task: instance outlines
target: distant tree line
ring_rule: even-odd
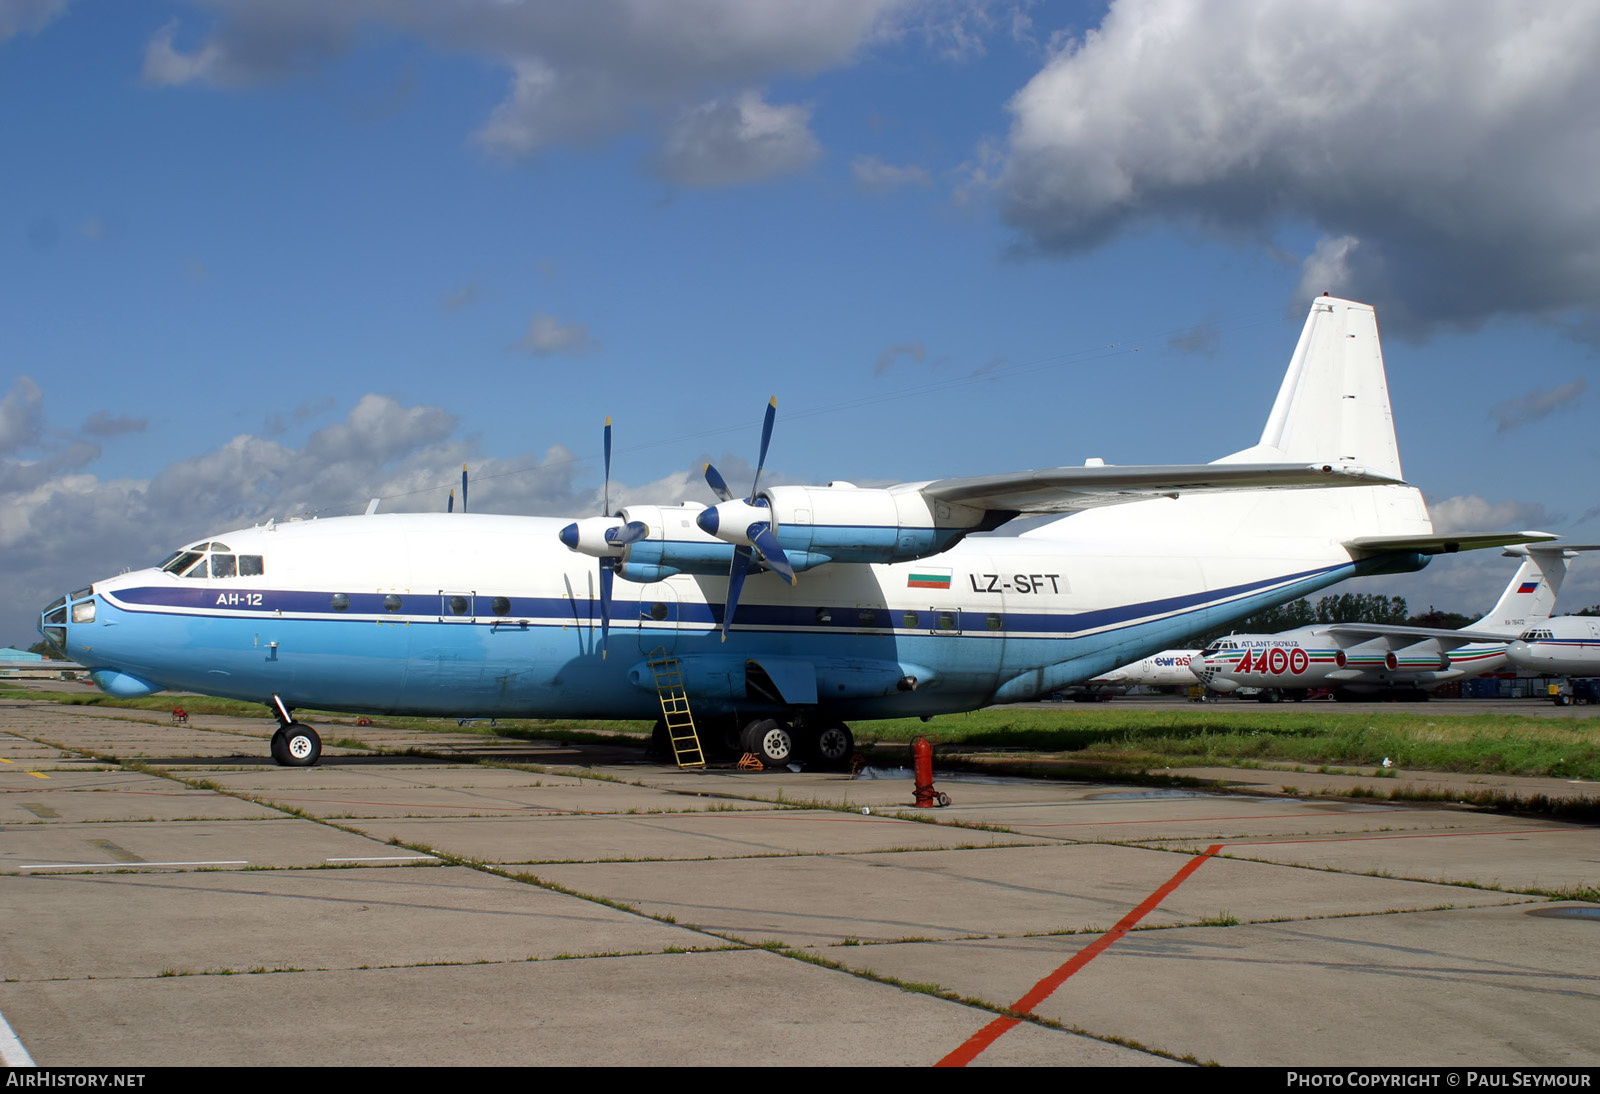
[[[1191,645],[1203,646],[1218,638],[1234,633],[1265,634],[1322,624],[1365,622],[1417,626],[1444,629],[1458,629],[1473,621],[1473,617],[1451,612],[1442,612],[1430,606],[1427,612],[1409,616],[1405,598],[1371,594],[1347,593],[1320,597],[1314,604],[1306,597],[1254,614],[1230,626],[1205,632],[1192,640]]]

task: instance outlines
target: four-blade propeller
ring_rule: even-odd
[[[747,497],[735,497],[720,474],[709,462],[704,469],[705,479],[721,503],[700,512],[695,521],[703,532],[734,546],[721,629],[724,642],[735,613],[740,594],[753,560],[795,585],[795,571],[778,540],[768,502],[757,494],[775,423],[776,397],[770,399],[764,419],[757,468]],[[612,423],[607,417],[604,432],[604,486],[602,516],[577,520],[559,530],[559,539],[570,549],[599,558],[599,591],[602,637],[602,657],[608,639],[614,583],[618,567],[629,546],[650,536],[650,528],[641,521],[625,521],[610,512],[609,489],[612,443]]]
[[[758,495],[759,482],[772,436],[776,411],[776,397],[769,401],[765,416],[756,471],[748,496],[742,499],[735,498],[721,475],[708,463],[704,471],[707,484],[721,500],[719,504],[701,512],[696,519],[698,526],[707,534],[734,545],[722,622],[722,636],[725,641],[752,558],[757,556],[765,567],[781,575],[792,585],[796,583],[795,572],[778,541],[767,501]]]
[[[650,536],[649,527],[641,521],[623,521],[609,511],[609,481],[612,445],[612,420],[607,416],[604,429],[604,483],[602,516],[582,519],[566,526],[558,534],[561,542],[571,549],[599,557],[599,591],[602,637],[601,645],[602,657],[606,656],[606,645],[609,634],[610,611],[617,564],[628,546]]]

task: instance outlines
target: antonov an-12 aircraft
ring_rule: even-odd
[[[380,514],[261,525],[205,537],[159,565],[99,581],[47,607],[40,630],[117,697],[180,689],[267,703],[280,722],[271,753],[282,764],[312,765],[321,753],[318,734],[292,717],[296,707],[414,715],[650,719],[662,713],[650,660],[677,657],[689,705],[704,731],[780,765],[801,754],[839,763],[854,748],[848,720],[937,715],[1044,696],[1244,616],[1356,575],[1418,570],[1432,553],[1542,539],[1544,534],[1435,535],[1419,490],[1403,482],[1374,312],[1370,306],[1325,296],[1315,301],[1258,444],[1204,466],[1083,466],[865,488],[848,485],[758,487],[773,419],[769,408],[755,485],[740,499],[708,468],[720,505],[635,505],[580,521],[476,514]],[[1016,537],[972,537],[1023,514],[1069,514]]]

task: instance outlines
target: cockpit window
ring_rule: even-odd
[[[161,568],[168,572],[181,573],[188,569],[201,555],[194,551],[187,551],[176,554]]]
[[[189,578],[231,578],[236,576],[257,577],[264,574],[264,563],[262,555],[233,555],[224,543],[210,541],[171,555],[161,566],[162,570]]]

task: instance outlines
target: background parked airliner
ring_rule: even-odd
[[[1509,660],[1520,668],[1544,674],[1587,677],[1600,675],[1600,619],[1592,616],[1563,616],[1547,620],[1522,632],[1508,649]]]
[[[446,715],[655,718],[661,710],[651,661],[676,658],[695,717],[726,743],[783,763],[800,750],[837,763],[854,747],[846,719],[929,716],[1047,695],[1221,625],[1356,575],[1416,570],[1434,553],[1550,537],[1542,534],[1435,535],[1419,490],[1403,482],[1375,317],[1369,305],[1325,297],[1314,302],[1258,444],[1206,465],[1139,467],[1088,465],[867,489],[847,485],[758,487],[774,417],[769,409],[753,488],[740,499],[710,470],[721,505],[637,505],[586,520],[456,514],[373,515],[265,525],[221,533],[179,550],[162,565],[95,582],[44,609],[40,629],[115,696],[178,688],[269,703],[281,723],[272,751],[280,763],[313,764],[321,750],[316,732],[293,719],[294,708]],[[966,536],[1026,513],[1070,514],[1014,538]]]
[[[1211,690],[1227,693],[1243,686],[1290,693],[1315,688],[1335,688],[1335,698],[1380,696],[1424,700],[1438,686],[1504,668],[1509,641],[1533,622],[1548,620],[1571,559],[1591,546],[1537,545],[1508,546],[1506,554],[1524,559],[1494,607],[1483,618],[1461,630],[1366,623],[1325,624],[1276,633],[1231,635],[1210,644],[1190,666]]]

